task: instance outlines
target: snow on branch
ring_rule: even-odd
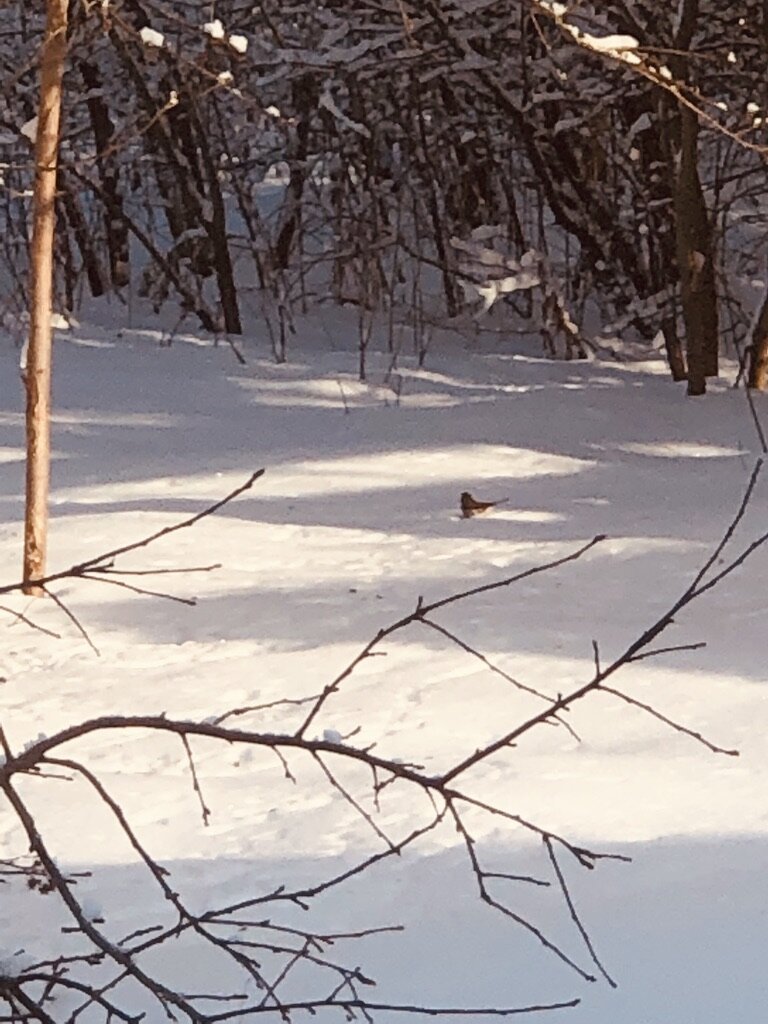
[[[732,129],[720,119],[707,111],[707,106],[713,106],[719,110],[727,110],[726,106],[720,102],[711,103],[689,84],[675,77],[669,67],[643,52],[643,43],[632,35],[611,32],[607,27],[604,33],[588,32],[567,19],[571,11],[567,5],[556,0],[527,0],[535,11],[548,17],[576,44],[587,51],[630,67],[645,78],[674,96],[678,103],[694,112],[700,120],[713,130],[735,142],[744,149],[763,154],[768,153],[768,146],[752,142],[745,138],[742,131]]]
[[[148,26],[145,26],[140,29],[139,34],[142,42],[147,46],[157,48],[162,48],[165,44],[165,39],[162,33]]]
[[[534,0],[534,5],[551,14],[560,27],[566,32],[580,45],[595,52],[604,54],[631,64],[642,64],[642,58],[635,52],[640,46],[639,42],[633,35],[609,33],[605,35],[597,35],[583,30],[565,19],[569,11],[566,5],[548,0]]]
[[[483,303],[476,316],[486,314],[500,298],[519,290],[528,290],[540,284],[539,254],[534,251],[525,252],[519,261],[510,256],[482,243],[486,240],[492,238],[500,231],[496,227],[483,227],[475,230],[468,241],[452,236],[450,243],[458,258],[459,282],[468,298],[480,298]]]

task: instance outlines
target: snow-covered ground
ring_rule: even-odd
[[[339,319],[303,323],[289,364],[275,366],[262,342],[245,342],[246,366],[239,366],[228,347],[186,337],[160,348],[155,332],[82,325],[57,340],[50,569],[57,570],[179,521],[223,496],[261,466],[267,471],[249,492],[216,515],[130,556],[128,568],[163,568],[222,563],[216,571],[149,582],[199,602],[192,608],[87,581],[66,581],[56,591],[87,629],[101,656],[97,657],[54,603],[7,598],[5,603],[64,635],[58,640],[0,619],[0,708],[11,748],[98,714],[160,714],[200,721],[232,709],[317,693],[379,629],[413,610],[419,596],[434,600],[567,554],[599,533],[608,538],[575,563],[435,612],[436,620],[520,682],[554,695],[574,688],[593,674],[593,639],[607,663],[672,605],[720,538],[740,501],[758,451],[744,396],[722,383],[704,400],[686,400],[661,363],[559,362],[512,354],[499,341],[441,339],[423,370],[401,357],[394,387],[384,379],[388,356],[371,354],[371,383],[359,384],[347,326]],[[663,637],[665,645],[707,641],[707,647],[631,665],[613,683],[740,757],[717,755],[613,697],[595,694],[576,705],[568,719],[578,737],[547,726],[485,763],[471,778],[474,793],[577,843],[633,858],[631,864],[603,860],[592,873],[564,861],[570,891],[597,950],[619,988],[586,983],[521,928],[479,902],[457,831],[446,824],[403,855],[317,900],[311,913],[334,930],[403,923],[406,932],[366,938],[344,954],[380,981],[375,1000],[453,1006],[522,1005],[581,997],[581,1004],[554,1017],[580,1024],[764,1024],[768,1002],[768,661],[765,657],[768,551],[764,550],[683,614]],[[292,784],[274,755],[200,741],[195,757],[212,823],[203,828],[182,744],[141,732],[71,745],[122,804],[148,849],[202,905],[328,877],[379,843],[374,832],[307,758],[291,758]],[[534,706],[505,680],[434,631],[414,625],[386,642],[387,657],[368,659],[325,707],[313,731],[355,735],[354,743],[440,771],[506,731]],[[154,918],[135,855],[82,785],[29,779],[23,788],[61,865],[95,871],[81,888],[120,934]],[[19,577],[23,510],[23,406],[13,345],[0,337],[0,582]],[[0,949],[6,958],[23,946],[35,958],[69,949],[54,898],[8,887],[0,905]],[[502,871],[552,878],[546,853],[520,830],[478,813],[472,831],[484,858]],[[508,882],[510,902],[587,968],[588,959],[560,891]],[[211,966],[177,948],[166,964],[183,991],[226,984]],[[414,828],[422,809],[394,795],[382,800],[380,827],[397,836]],[[733,551],[767,529],[768,478],[760,479]],[[302,708],[280,707],[249,718],[251,728],[288,733],[301,722]],[[509,501],[487,516],[461,520],[457,501],[461,491]],[[16,819],[5,806],[0,817],[0,860],[25,852]],[[351,771],[345,782],[361,795],[371,779]]]

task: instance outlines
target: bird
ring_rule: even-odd
[[[499,504],[509,500],[505,498],[494,501],[480,501],[475,499],[469,492],[466,491],[461,493],[460,501],[461,514],[463,518],[469,518],[485,512]]]

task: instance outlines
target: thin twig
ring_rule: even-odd
[[[303,698],[282,698],[261,704],[253,705],[232,709],[218,716],[214,720],[214,724],[221,724],[230,718],[242,716],[251,713],[258,712],[284,706],[302,706],[317,700],[320,694],[314,694]]]
[[[252,474],[247,480],[218,501],[183,521],[161,529],[141,540],[114,549],[73,567],[73,573],[78,573],[108,561],[113,561],[121,555],[143,548],[168,535],[193,526],[205,518],[215,513],[241,495],[252,488],[253,484],[266,472],[263,468]]]
[[[197,795],[201,811],[204,826],[209,826],[210,811],[205,802],[199,781],[188,737],[185,733],[181,733],[181,740],[187,755],[194,791]]]
[[[706,648],[707,644],[705,640],[688,644],[672,645],[653,649],[639,653],[631,657],[628,661],[633,663],[649,659],[670,653],[676,653],[688,651],[696,651]]]
[[[474,842],[452,800],[448,798],[448,807],[457,830],[462,837],[477,883],[480,896],[483,901],[522,927],[539,941],[541,945],[570,967],[585,981],[594,982],[595,978],[581,967],[535,925],[492,896],[485,885],[484,874],[474,847]]]
[[[0,605],[0,611],[13,617],[17,622],[21,622],[34,630],[56,639],[61,639],[61,634],[55,632],[35,622],[22,613],[20,613],[4,605]]]
[[[441,625],[423,615],[417,619],[420,623],[440,633],[466,652],[470,654],[480,661],[492,672],[496,674],[522,691],[530,694],[551,703],[554,699],[534,688],[522,683],[495,665],[483,654],[468,644],[456,635]]]
[[[167,600],[188,606],[193,607],[197,605],[197,598],[186,598],[179,596],[139,587],[123,580],[111,578],[107,576],[95,576],[89,571],[79,576],[80,579],[109,585],[124,589],[141,596],[147,596]]]
[[[222,563],[215,563],[204,566],[157,568],[138,570],[118,569],[111,563],[106,565],[98,565],[88,570],[89,575],[100,574],[117,574],[121,576],[147,576],[201,573],[208,573],[222,568]]]
[[[520,875],[509,873],[487,871],[483,870],[483,876],[488,879],[495,879],[506,880],[516,882],[522,882],[541,887],[550,887],[551,883],[549,881],[537,878],[533,876]]]
[[[314,752],[314,758],[333,787],[359,815],[390,850],[394,848],[394,843],[378,825],[373,818],[337,779],[327,766],[319,753]]]
[[[512,1008],[486,1007],[456,1007],[424,1006],[388,1003],[376,1003],[357,999],[353,1000],[331,1000],[282,1003],[280,1007],[281,1013],[289,1014],[299,1010],[306,1010],[314,1014],[320,1009],[341,1009],[351,1014],[355,1011],[364,1011],[409,1014],[429,1016],[475,1016],[502,1017],[572,1008],[579,1005],[581,1000],[576,998],[571,1000],[545,1004],[535,1004]],[[245,1007],[240,1011],[217,1015],[207,1015],[205,1019],[210,1024],[231,1019],[239,1015],[246,1016],[253,1013],[275,1013],[274,1007],[267,1006]]]
[[[709,570],[717,561],[734,534],[745,514],[751,499],[763,466],[763,459],[758,457],[748,480],[747,486],[736,512],[721,539],[710,556],[705,562],[690,585],[684,596],[688,594],[694,595],[698,592],[703,592],[704,587],[699,590],[699,586]]]
[[[580,934],[594,964],[605,979],[612,988],[617,988],[617,984],[608,973],[597,955],[592,942],[585,928],[578,915],[563,874],[554,852],[552,838],[546,834],[543,840],[572,919]]]
[[[54,602],[57,606],[73,624],[78,632],[93,651],[97,657],[100,656],[100,652],[92,640],[86,629],[77,617],[58,596],[58,595],[47,586],[41,583],[37,583],[41,588]]]
[[[502,580],[472,588],[428,604],[419,598],[414,611],[379,631],[365,646],[353,660],[325,687],[307,716],[295,734],[299,738],[303,737],[312,723],[332,694],[336,693],[341,685],[355,670],[362,662],[376,653],[374,649],[388,636],[429,615],[439,608],[482,594],[502,589],[544,572],[550,571],[580,558],[604,539],[604,535],[599,535],[569,554],[540,565],[532,567]]]
[[[653,707],[612,687],[603,684],[600,688],[602,692],[610,694],[630,705],[639,708],[657,719],[672,729],[696,740],[714,753],[735,757],[741,753],[736,749],[729,749],[718,746],[705,738],[702,734],[671,719]]]

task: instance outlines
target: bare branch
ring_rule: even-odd
[[[39,582],[41,586],[48,587],[51,583],[69,578],[85,576],[89,574],[102,573],[113,569],[114,560],[122,555],[145,548],[160,539],[179,531],[193,526],[205,518],[219,511],[228,504],[251,488],[258,479],[266,473],[263,468],[254,473],[242,484],[218,501],[206,507],[199,512],[178,523],[165,527],[138,541],[118,547],[53,574],[48,575]],[[0,595],[15,592],[23,589],[23,581],[13,584],[0,586]],[[190,571],[201,571],[199,568]],[[174,572],[186,571],[178,569]]]
[[[78,632],[98,658],[100,652],[92,640],[89,634],[79,619],[58,596],[58,595],[47,586],[45,581],[41,581],[36,583],[40,590],[49,596],[57,606],[73,624]]]
[[[0,605],[0,612],[12,616],[16,621],[24,624],[36,631],[56,639],[61,639],[61,635],[37,623],[30,619],[25,615],[3,605]]]
[[[193,788],[199,802],[202,816],[203,824],[208,827],[211,813],[205,802],[200,785],[188,737],[185,733],[181,733],[181,740],[185,750],[187,757],[193,784]]]
[[[506,588],[543,572],[550,571],[582,557],[597,544],[606,538],[602,535],[598,535],[571,553],[543,564],[528,569],[496,582],[482,585],[454,594],[426,605],[420,597],[414,611],[379,631],[335,679],[325,687],[302,724],[296,732],[296,737],[302,737],[306,732],[332,694],[336,693],[341,685],[363,661],[375,653],[374,649],[380,644],[382,640],[414,622],[420,621],[437,609],[482,594]]]
[[[553,698],[517,680],[492,663],[487,657],[468,644],[449,630],[423,615],[416,620],[422,624],[429,627],[446,637],[459,647],[483,663],[490,671],[504,679],[522,691],[535,696],[548,702],[552,702]]]
[[[700,733],[669,718],[650,705],[628,695],[612,687],[602,684],[600,688],[602,692],[608,693],[620,699],[626,703],[642,710],[659,720],[672,729],[696,740],[712,752],[734,757],[739,756],[739,751],[735,749],[729,749],[718,746],[708,740]]]
[[[642,652],[630,658],[629,662],[638,662],[671,653],[675,653],[687,651],[694,651],[704,649],[707,645],[705,641],[686,644],[671,645]]]
[[[581,936],[593,962],[601,974],[612,988],[617,988],[616,983],[608,973],[598,957],[588,934],[578,915],[554,851],[552,837],[545,835],[543,841],[548,853],[559,884],[571,916]]]
[[[572,1008],[579,1005],[581,1000],[577,998],[571,1000],[546,1004],[533,1004],[526,1006],[510,1008],[486,1007],[444,1007],[381,1003],[359,1000],[330,1000],[323,1002],[295,1002],[282,1004],[281,1011],[289,1013],[299,1010],[315,1011],[321,1008],[337,1008],[347,1011],[364,1011],[422,1015],[429,1016],[475,1016],[502,1017]],[[243,1015],[259,1012],[275,1012],[273,1007],[249,1007],[237,1013],[207,1016],[209,1024]]]
[[[448,797],[448,807],[456,827],[463,840],[477,883],[479,894],[483,901],[522,927],[537,939],[542,946],[571,968],[585,981],[594,982],[596,978],[584,970],[557,945],[550,940],[539,928],[491,895],[485,883],[485,875],[478,858],[475,848],[475,843],[455,805],[455,801]]]

